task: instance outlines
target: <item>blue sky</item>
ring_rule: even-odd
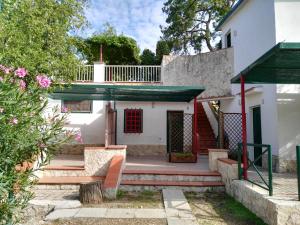
[[[163,15],[162,10],[164,0],[92,0],[86,12],[86,16],[90,24],[89,30],[85,31],[89,34],[101,31],[104,23],[108,22],[116,28],[117,32],[134,38],[137,42],[142,51],[145,47],[155,51],[155,46],[157,41],[161,35],[159,25],[163,25],[165,21],[165,15]]]

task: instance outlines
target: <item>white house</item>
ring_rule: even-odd
[[[283,42],[300,42],[300,31],[298,28],[300,21],[300,0],[240,0],[230,12],[220,23],[217,28],[222,32],[222,44],[223,48],[233,48],[234,54],[234,71],[233,76],[238,74],[278,43]],[[273,155],[273,165],[275,164],[276,169],[282,172],[287,171],[295,171],[296,167],[295,160],[295,146],[299,144],[300,136],[300,120],[299,122],[300,104],[300,85],[280,84],[258,84],[256,85],[246,85],[247,138],[248,142],[255,143],[271,144]],[[241,112],[240,99],[240,85],[236,84],[232,84],[232,91],[233,99],[221,100],[221,110],[224,112]]]

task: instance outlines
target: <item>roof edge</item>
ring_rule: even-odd
[[[220,31],[220,29],[225,22],[237,11],[242,4],[246,2],[245,0],[239,0],[232,8],[221,20],[218,24],[215,29],[216,31]]]

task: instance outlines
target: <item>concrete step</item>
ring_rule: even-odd
[[[143,180],[162,181],[179,181],[194,182],[215,181],[221,181],[221,176],[218,172],[204,171],[195,172],[189,171],[167,171],[145,170],[124,170],[122,174],[122,180],[127,181],[139,181]]]
[[[86,176],[84,166],[48,166],[43,169],[43,177],[57,177],[66,176],[71,177],[82,176]]]
[[[35,189],[50,190],[79,190],[79,185],[82,183],[93,182],[98,181],[103,182],[105,178],[106,177],[96,176],[58,176],[56,177],[44,177],[40,178],[37,184],[36,186],[35,184]]]
[[[191,192],[189,191],[196,192],[205,192],[209,191],[214,192],[224,192],[225,190],[224,183],[219,181],[213,181],[197,182],[175,181],[166,181],[146,180],[123,180],[120,185],[120,189],[126,191],[138,191],[151,190],[153,191],[158,190],[162,190],[167,188],[170,189],[170,188],[178,190],[186,191]]]

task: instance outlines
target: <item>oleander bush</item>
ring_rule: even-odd
[[[0,224],[14,224],[18,222],[22,211],[27,205],[28,201],[32,198],[32,187],[36,180],[34,174],[48,161],[59,146],[75,138],[80,139],[80,137],[71,131],[64,130],[63,127],[68,114],[61,114],[59,108],[49,109],[47,105],[47,97],[49,92],[56,85],[54,81],[44,74],[29,74],[25,68],[9,68],[0,64]]]

